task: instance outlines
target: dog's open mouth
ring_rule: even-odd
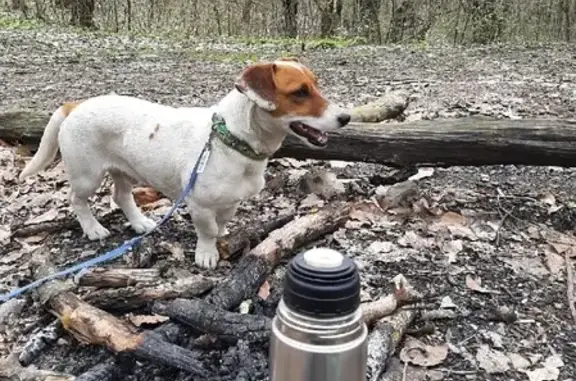
[[[307,139],[311,144],[320,147],[326,147],[328,140],[328,136],[325,132],[318,130],[303,123],[299,122],[292,122],[289,126],[292,131],[296,134]]]

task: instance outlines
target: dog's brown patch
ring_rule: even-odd
[[[321,95],[317,87],[317,79],[315,75],[295,58],[290,57],[279,59],[277,63],[265,63],[252,65],[243,72],[243,81],[261,97],[275,104],[277,109],[271,113],[276,117],[284,115],[306,116],[319,117],[328,105],[328,101]],[[278,62],[286,62],[284,65]]]
[[[83,101],[78,101],[74,102],[68,102],[63,104],[62,107],[62,112],[65,117],[66,117]]]

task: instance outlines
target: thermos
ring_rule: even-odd
[[[284,291],[272,323],[272,331],[270,345],[270,381],[365,381],[367,362],[367,328],[363,320],[360,305],[360,280],[357,267],[351,259],[334,250],[326,248],[317,248],[298,255],[289,263],[284,282]]]

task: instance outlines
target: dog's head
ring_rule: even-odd
[[[348,124],[350,120],[350,115],[340,108],[323,97],[317,86],[317,79],[313,73],[296,58],[284,58],[270,63],[259,63],[248,66],[237,80],[235,84],[236,89],[242,93],[259,107],[267,111],[271,116],[279,121],[283,129],[296,136],[307,144],[313,147],[322,147],[326,146],[328,139],[326,131],[340,128]]]

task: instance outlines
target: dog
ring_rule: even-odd
[[[143,215],[134,201],[131,188],[137,183],[145,183],[174,201],[188,184],[192,172],[204,146],[211,136],[211,150],[203,172],[198,175],[196,184],[185,200],[197,234],[195,262],[199,267],[211,269],[216,267],[219,257],[216,240],[226,233],[226,224],[235,214],[241,202],[259,193],[265,185],[264,174],[269,158],[277,151],[288,134],[292,134],[309,146],[321,149],[327,145],[327,131],[338,129],[347,125],[352,117],[344,109],[327,100],[319,91],[316,75],[296,58],[287,57],[268,62],[263,61],[247,65],[236,79],[232,88],[219,102],[208,107],[173,107],[133,97],[111,94],[97,96],[75,103],[67,103],[58,108],[50,118],[36,153],[20,174],[19,180],[39,173],[54,160],[59,148],[70,185],[70,202],[84,235],[91,240],[101,240],[111,233],[98,222],[90,209],[88,201],[108,174],[113,182],[112,196],[127,218],[133,230],[140,234],[148,232],[157,225],[153,220]]]

